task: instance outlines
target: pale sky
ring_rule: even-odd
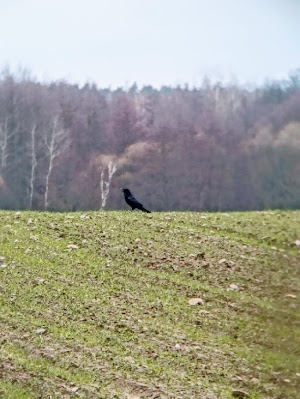
[[[275,79],[285,78],[293,70],[300,67],[300,0],[0,0],[0,68],[9,65],[13,71],[19,66],[29,69],[39,80],[46,81],[66,79],[71,82],[82,84],[88,81],[96,82],[99,87],[129,86],[135,81],[140,86],[150,83],[154,86],[184,84],[199,85],[205,75],[218,80],[228,81],[235,78],[241,83],[262,83],[266,78]]]

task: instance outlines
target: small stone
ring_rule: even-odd
[[[177,343],[174,347],[175,350],[180,350],[181,348],[182,347],[178,344]]]
[[[19,218],[21,216],[21,212],[17,211],[19,212],[15,212],[14,216],[16,217],[14,218]]]
[[[192,306],[197,305],[204,305],[204,300],[201,298],[192,298],[190,299],[189,299],[188,303],[190,303],[188,304]]]
[[[218,263],[221,264],[225,263],[228,261],[224,258],[221,259],[221,261],[220,259]]]
[[[228,306],[233,308],[236,307],[236,304],[232,302],[228,302]]]
[[[39,334],[44,334],[46,331],[47,330],[43,328],[39,328],[41,329],[38,329],[34,331],[35,333],[41,335]]]
[[[292,294],[286,294],[285,297],[288,298],[296,299],[298,297],[296,295]]]
[[[235,284],[230,284],[229,288],[226,290],[230,291],[234,291],[239,290],[239,287]]]
[[[243,381],[243,378],[239,376],[234,377],[237,379],[235,380],[242,381]]]
[[[71,249],[70,250],[74,249],[78,249],[79,247],[77,245],[73,244],[69,244],[68,246],[67,244],[67,249]]]
[[[295,240],[294,245],[299,246],[300,246],[300,240],[296,239],[298,240]]]

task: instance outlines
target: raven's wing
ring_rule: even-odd
[[[127,197],[128,201],[129,202],[131,206],[135,206],[137,208],[143,207],[143,205],[139,202],[136,200],[134,196],[131,195]]]

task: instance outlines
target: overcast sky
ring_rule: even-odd
[[[86,81],[94,81],[101,87],[130,85],[135,81],[140,85],[151,84],[157,87],[164,84],[173,85],[187,83],[194,85],[200,84],[205,74],[221,81],[235,78],[240,82],[261,82],[266,78],[284,78],[293,70],[300,67],[300,0],[0,0],[0,68],[8,64],[13,71],[19,66],[27,68],[40,80],[64,79],[82,84]]]

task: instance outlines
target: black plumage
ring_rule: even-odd
[[[151,213],[149,210],[145,209],[143,205],[138,201],[136,199],[132,194],[129,189],[125,188],[121,188],[121,190],[124,194],[124,196],[126,203],[133,209],[131,210],[138,209],[144,212]]]

